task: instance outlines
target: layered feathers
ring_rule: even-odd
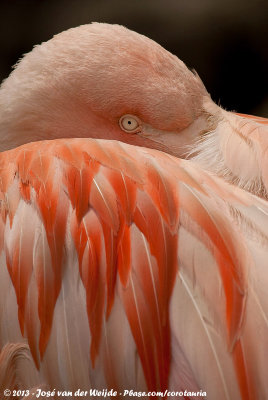
[[[268,119],[245,115],[232,113],[221,110],[216,110],[212,111],[217,113],[218,123],[213,126],[211,130],[204,133],[190,149],[186,156],[204,168],[212,172],[226,181],[231,183],[267,200],[268,196],[267,160],[268,136]]]
[[[267,399],[268,318],[267,287],[268,208],[266,202],[246,192],[251,192],[267,200],[267,120],[228,113],[213,103],[197,75],[188,70],[182,62],[149,39],[116,25],[92,24],[66,31],[36,48],[22,59],[0,89],[0,147],[3,151],[31,141],[69,137],[105,138],[161,150],[169,154],[117,142],[85,139],[66,139],[32,143],[0,154],[0,390],[13,389],[75,390],[112,388],[119,392],[125,389],[143,391],[206,391],[208,399]],[[125,132],[118,121],[127,113],[138,121],[139,129],[134,132]],[[174,158],[168,154],[192,157],[195,163]]]
[[[187,390],[207,389],[207,397],[253,399],[266,392],[263,372],[255,373],[250,366],[253,359],[261,366],[264,359],[261,349],[267,349],[267,307],[264,293],[259,289],[265,276],[265,256],[250,247],[250,240],[243,232],[243,223],[259,224],[258,218],[267,219],[268,211],[265,203],[230,186],[195,168],[192,164],[152,150],[140,149],[117,142],[79,139],[35,143],[1,154],[1,202],[1,347],[9,342],[28,343],[36,374],[34,385],[41,383],[52,388],[66,389],[105,387],[121,390],[125,388],[164,391],[168,388]],[[251,329],[257,317],[262,343],[256,342]],[[253,216],[246,216],[245,208],[252,208]],[[8,303],[15,311],[7,317]],[[206,362],[206,371],[199,367]]]

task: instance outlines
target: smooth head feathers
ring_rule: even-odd
[[[91,137],[113,139],[149,147],[164,148],[164,143],[150,139],[150,133],[153,129],[155,136],[169,132],[177,133],[182,131],[190,125],[201,115],[203,98],[208,95],[200,79],[186,67],[184,63],[152,40],[118,25],[93,23],[68,30],[57,35],[49,41],[37,46],[19,61],[15,69],[2,85],[0,92],[0,146],[2,150],[11,148],[27,142],[39,140],[66,137]],[[120,129],[118,122],[120,117],[125,114],[135,114],[143,123],[143,134],[139,135],[127,134]],[[173,142],[171,150],[175,154],[181,145],[179,137],[177,144]],[[185,140],[191,142],[192,138],[186,136]]]
[[[217,106],[211,99],[198,76],[190,71],[179,59],[148,38],[118,25],[94,23],[70,29],[57,35],[49,41],[37,46],[20,60],[9,78],[5,80],[0,89],[0,150],[6,150],[25,143],[39,140],[69,137],[86,137],[110,139],[164,151],[178,157],[194,157],[195,161],[222,178],[259,196],[267,198],[266,150],[267,144],[267,121],[263,119],[245,118],[226,111]],[[131,115],[138,119],[139,126],[136,132],[125,132],[118,121],[125,115]]]
[[[208,95],[200,79],[186,67],[184,63],[152,40],[118,25],[93,23],[68,30],[57,35],[49,41],[37,46],[20,60],[12,74],[3,83],[0,92],[0,133],[1,148],[5,149],[35,140],[65,137],[92,137],[116,139],[142,145],[146,144],[146,138],[127,134],[118,127],[118,119],[125,114],[135,114],[147,126],[156,131],[181,132],[202,114],[203,97]],[[148,146],[153,147],[162,146],[147,138]],[[173,145],[174,153],[177,146]]]

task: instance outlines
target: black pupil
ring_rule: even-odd
[[[129,119],[128,122],[129,126],[131,123],[131,121]]]

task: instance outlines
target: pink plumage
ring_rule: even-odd
[[[116,25],[90,24],[64,32],[25,56],[0,89],[0,143],[2,151],[28,143],[0,154],[0,194],[1,204],[0,237],[1,260],[0,271],[0,389],[39,388],[65,390],[114,388],[119,393],[125,390],[195,392],[206,391],[208,399],[262,399],[268,396],[266,378],[268,342],[266,289],[268,284],[266,267],[268,235],[267,229],[266,120],[226,112],[213,103],[198,76],[189,71],[182,62],[149,39]],[[178,159],[188,154],[195,162]]]

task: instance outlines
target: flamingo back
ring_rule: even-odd
[[[265,294],[268,278],[265,256],[268,242],[267,227],[268,210],[265,202],[203,171],[190,162],[153,150],[138,148],[118,142],[88,139],[69,139],[32,143],[0,154],[0,183],[1,195],[0,244],[1,254],[0,277],[0,347],[0,388],[43,387],[65,390],[114,388],[119,393],[125,390],[154,391],[206,391],[208,399],[248,399],[263,398],[268,395],[264,372],[268,350],[267,317],[268,304]],[[256,325],[259,337],[256,342]]]

